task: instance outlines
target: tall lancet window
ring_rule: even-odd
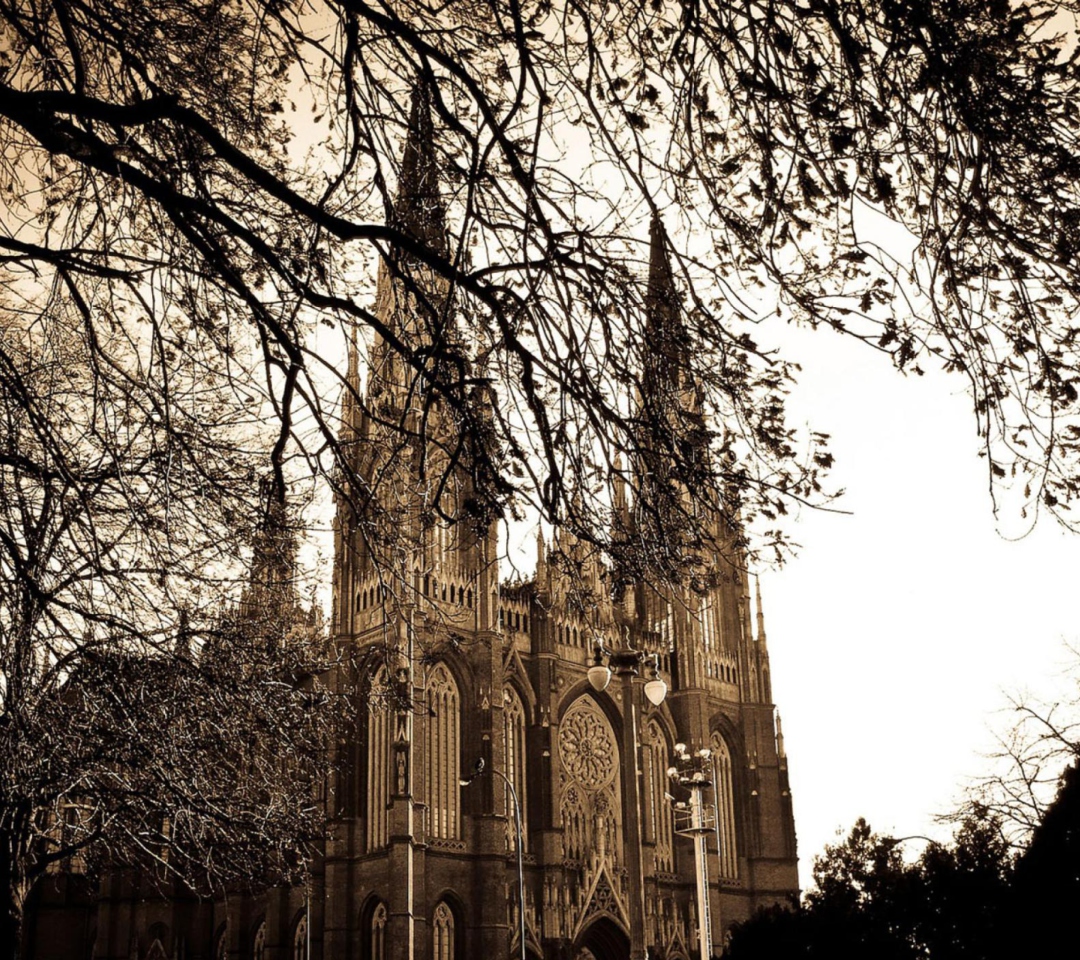
[[[451,910],[445,901],[440,901],[434,912],[432,925],[433,947],[433,960],[454,960],[455,955],[454,946],[454,918]]]
[[[370,960],[385,960],[386,954],[385,948],[386,944],[386,928],[388,920],[388,912],[385,903],[379,903],[372,914],[370,937]]]
[[[646,837],[654,843],[656,870],[663,872],[673,872],[673,828],[671,806],[666,797],[666,772],[668,765],[667,744],[658,724],[652,720],[646,728],[642,752],[647,796]]]
[[[388,815],[389,799],[391,714],[385,699],[380,693],[386,689],[386,669],[382,666],[376,673],[372,682],[372,689],[376,694],[369,699],[368,730],[367,790],[367,847],[369,851],[384,848],[388,842]]]
[[[736,879],[738,875],[738,854],[736,842],[735,811],[731,754],[725,740],[719,733],[713,733],[711,741],[714,785],[718,835],[720,847],[720,877],[727,879]]]
[[[459,697],[457,686],[449,670],[444,663],[438,663],[429,674],[427,685],[427,703],[429,710],[424,757],[429,813],[429,835],[434,838],[449,839],[458,837],[459,831],[459,756],[460,752]]]
[[[712,596],[707,594],[700,602],[698,614],[700,622],[702,643],[706,650],[712,650],[716,644],[715,611]]]
[[[526,808],[525,733],[525,713],[522,701],[512,686],[507,685],[504,689],[504,752],[506,768],[506,775],[513,785],[519,800],[521,816],[522,842],[525,848],[527,839]],[[515,843],[512,800],[508,788],[506,794],[508,824],[507,841],[508,849],[515,850]]]
[[[301,916],[296,925],[294,931],[292,960],[308,960],[308,923],[306,913]]]

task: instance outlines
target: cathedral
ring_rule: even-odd
[[[615,595],[594,548],[565,533],[537,540],[535,573],[527,579],[502,579],[496,521],[476,509],[475,471],[456,469],[462,419],[437,401],[419,402],[424,387],[391,342],[422,346],[455,335],[446,318],[447,287],[417,266],[409,283],[382,264],[374,308],[380,330],[362,362],[354,345],[342,411],[342,440],[352,460],[337,503],[331,642],[352,650],[358,703],[355,736],[338,745],[338,774],[326,790],[328,837],[307,885],[213,902],[155,897],[131,885],[108,887],[80,912],[41,901],[28,957],[91,956],[99,960],[454,960],[513,957],[553,960],[683,960],[722,955],[727,930],[761,906],[789,902],[798,892],[795,833],[783,740],[774,703],[761,597],[734,548],[709,555],[703,588],[666,592],[632,582]],[[431,115],[422,93],[413,102],[394,215],[402,229],[435,248],[446,243]],[[674,289],[660,231],[653,230],[648,327],[659,339],[673,322]],[[69,954],[47,947],[62,940],[44,928],[64,917],[93,934],[91,944]],[[614,514],[632,526],[634,510],[617,484]],[[473,414],[480,424],[493,396],[478,387]],[[676,376],[658,367],[651,377]]]

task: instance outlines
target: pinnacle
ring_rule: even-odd
[[[435,146],[435,135],[431,112],[431,90],[425,81],[419,79],[413,89],[407,136],[403,152],[397,198],[394,205],[394,221],[396,226],[437,253],[446,255],[445,212],[439,190],[439,174]]]

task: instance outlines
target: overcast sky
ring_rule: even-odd
[[[961,378],[940,373],[904,378],[870,350],[831,333],[790,330],[783,333],[793,358],[804,362],[802,381],[791,399],[791,412],[832,435],[836,484],[848,490],[840,506],[853,513],[847,517],[805,511],[792,531],[803,549],[784,569],[761,576],[775,697],[780,709],[790,764],[803,886],[809,885],[811,858],[862,815],[880,832],[948,837],[949,829],[935,825],[933,817],[954,807],[965,782],[990,766],[981,754],[993,748],[992,731],[1008,727],[1007,693],[1025,689],[1044,694],[1061,688],[1068,644],[1080,637],[1076,581],[1080,563],[1080,536],[1068,535],[1047,517],[1029,536],[1010,543],[997,530],[1018,534],[1023,528],[1016,515],[995,523],[969,405]]]

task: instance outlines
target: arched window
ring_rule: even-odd
[[[390,759],[390,737],[391,715],[383,697],[376,696],[369,699],[368,728],[367,798],[367,847],[369,851],[385,847],[388,842],[388,822]],[[386,687],[386,667],[380,667],[373,678],[372,689],[378,691]]]
[[[727,879],[738,879],[738,854],[736,844],[735,813],[731,754],[724,738],[718,733],[713,733],[711,740],[713,774],[718,836],[720,847],[719,860],[721,877]]]
[[[434,911],[432,927],[433,943],[433,960],[454,960],[455,955],[454,946],[454,918],[451,910],[445,901],[440,901]]]
[[[388,919],[388,912],[385,903],[379,903],[372,914],[370,934],[370,960],[385,960],[386,930]]]
[[[251,953],[252,960],[264,960],[265,956],[266,924],[263,920],[259,925],[256,931],[253,939],[252,954]]]
[[[668,765],[667,743],[657,723],[652,720],[646,728],[642,752],[647,798],[646,838],[655,843],[655,858],[657,871],[673,872],[673,828],[671,808],[666,796],[666,772]]]
[[[716,639],[715,620],[715,612],[712,597],[707,595],[703,598],[699,607],[699,618],[701,626],[701,632],[702,644],[706,650],[710,650],[714,647]]]
[[[293,942],[292,960],[307,960],[308,956],[308,924],[306,912],[298,920],[294,931]]]
[[[526,797],[525,742],[525,712],[520,698],[512,686],[508,685],[504,689],[504,753],[506,768],[506,775],[513,785],[518,797],[521,814],[522,844],[524,849],[527,845]],[[515,849],[512,799],[507,788],[506,793],[508,824],[507,842],[509,851]]]
[[[566,859],[585,860],[595,852],[609,852],[617,865],[621,858],[621,795],[618,776],[620,760],[616,737],[606,717],[591,697],[582,696],[572,704],[560,722],[557,741],[563,782],[560,803],[560,818],[563,829],[563,854]]]
[[[457,838],[459,831],[459,754],[459,698],[457,686],[449,670],[444,663],[438,663],[428,676],[427,693],[428,716],[424,757],[430,821],[429,832],[432,837],[446,839]]]

